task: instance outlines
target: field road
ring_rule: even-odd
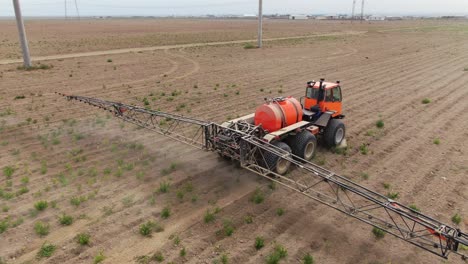
[[[247,43],[250,42],[255,42],[257,39],[251,39],[249,40],[241,40],[227,41],[217,42],[199,43],[195,43],[172,45],[166,45],[147,47],[118,49],[98,51],[64,54],[53,55],[45,56],[32,57],[32,61],[42,61],[62,59],[106,55],[127,53],[136,52],[159,50],[175,49],[191,47],[212,46]],[[306,35],[289,37],[269,38],[264,38],[263,41],[271,41],[286,40],[323,37],[331,36],[354,35],[364,34],[368,31],[345,31],[347,32],[342,32],[322,34]],[[4,65],[18,63],[20,63],[24,60],[20,59],[12,59],[8,60],[0,60],[0,65]]]

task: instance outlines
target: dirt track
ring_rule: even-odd
[[[131,48],[112,50],[105,50],[99,51],[78,53],[62,54],[45,56],[33,57],[32,58],[33,61],[42,61],[75,58],[117,54],[137,52],[150,51],[172,49],[179,49],[196,47],[211,46],[217,46],[237,44],[242,44],[247,43],[256,42],[256,40],[253,39],[249,40],[238,40],[218,42],[198,43],[171,45],[157,46],[149,47]],[[345,32],[322,34],[311,35],[297,36],[286,37],[272,38],[268,38],[262,40],[265,42],[285,40],[292,40],[313,38],[328,37],[350,35],[357,35],[367,33],[363,31],[351,31],[349,32]],[[0,65],[12,64],[17,63],[21,63],[24,61],[21,59],[16,59],[12,60],[0,60]]]
[[[231,263],[262,263],[277,242],[289,251],[284,263],[296,263],[308,252],[320,263],[446,263],[438,258],[389,236],[377,241],[367,226],[282,188],[270,190],[268,182],[219,159],[213,154],[195,150],[116,120],[105,114],[55,96],[54,91],[84,95],[142,105],[142,97],[148,97],[151,108],[180,113],[217,122],[252,112],[265,96],[290,95],[302,97],[306,81],[322,77],[343,82],[349,152],[345,157],[321,148],[315,162],[382,193],[398,192],[400,202],[417,205],[423,212],[447,223],[456,212],[463,216],[461,230],[468,230],[468,162],[468,117],[467,60],[468,38],[466,25],[445,23],[436,29],[433,21],[421,30],[409,23],[397,26],[414,29],[397,30],[395,24],[379,26],[384,29],[390,27],[392,31],[377,31],[375,25],[359,25],[359,30],[370,31],[364,34],[268,41],[264,49],[244,50],[241,44],[189,47],[46,61],[54,68],[27,72],[16,70],[16,65],[0,65],[0,144],[0,165],[17,167],[11,179],[0,177],[0,190],[16,194],[10,199],[0,198],[0,206],[9,206],[8,212],[0,212],[0,219],[24,219],[17,227],[10,227],[0,235],[0,256],[12,263],[34,262],[53,263],[89,263],[101,249],[108,263],[127,263],[160,251],[168,263],[209,263],[226,253]],[[165,230],[146,239],[138,233],[139,225],[149,220],[158,221]],[[58,245],[53,257],[36,261],[37,252],[45,240]],[[34,224],[39,220],[50,223],[50,234],[40,238],[34,231]],[[35,215],[33,204],[40,200],[55,201],[57,205]],[[79,246],[73,237],[82,232],[91,234],[91,246]],[[265,192],[265,202],[253,204],[249,198],[258,186]],[[56,218],[63,213],[71,214],[76,220],[71,226],[61,226]],[[230,219],[236,229],[231,237],[221,233],[224,219]],[[221,208],[213,223],[203,222],[206,209]],[[252,246],[257,235],[265,237],[265,247],[258,251]],[[352,25],[334,25],[340,29],[330,28],[330,32],[358,30]],[[171,182],[169,193],[157,193],[161,182]],[[79,206],[71,205],[70,199],[78,195],[86,198]],[[161,210],[170,206],[171,216],[167,219],[160,218]],[[362,144],[368,144],[369,153],[363,156],[359,149]],[[386,122],[383,129],[375,128],[378,118]],[[248,225],[243,219],[249,214],[254,222]],[[289,23],[275,26],[288,32]],[[276,214],[278,207],[286,211],[281,217]],[[186,248],[186,257],[179,256],[182,247]],[[423,98],[432,99],[430,104],[421,104]],[[26,185],[28,193],[16,193]],[[165,172],[172,164],[176,163],[174,171]],[[173,244],[176,236],[181,240],[179,245]],[[26,176],[30,179],[27,184],[20,180]],[[460,263],[455,257],[448,263]],[[362,177],[363,172],[370,176],[367,180]],[[437,137],[440,145],[432,143]]]

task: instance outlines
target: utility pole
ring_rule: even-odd
[[[356,0],[353,0],[352,12],[351,19],[353,21],[355,17],[355,12]]]
[[[262,46],[262,31],[263,23],[262,6],[262,0],[259,0],[259,4],[258,19],[258,45],[257,43],[258,48],[261,48]]]
[[[69,19],[68,18],[67,13],[67,0],[64,1],[65,15],[65,20]]]
[[[361,7],[361,24],[363,22],[364,18],[364,10],[365,0],[362,0]]]
[[[24,24],[22,16],[20,7],[19,0],[13,0],[13,2],[17,24],[19,35],[20,40],[23,53],[23,55],[24,67],[28,68],[32,66],[31,60],[30,57],[28,44],[25,31]]]

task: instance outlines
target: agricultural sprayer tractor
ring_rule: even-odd
[[[317,144],[317,136],[321,137],[326,146],[335,147],[341,144],[345,136],[345,126],[341,120],[343,118],[341,102],[342,100],[340,82],[333,83],[325,82],[322,78],[319,82],[311,81],[307,83],[306,94],[301,98],[301,102],[292,97],[278,97],[270,99],[265,98],[265,103],[257,108],[254,113],[225,122],[221,126],[227,128],[234,128],[241,123],[256,128],[255,135],[267,142],[285,151],[308,161],[314,157]],[[266,153],[264,165],[281,175],[287,174],[290,163],[274,154]],[[222,143],[217,150],[222,157],[238,159],[239,152],[233,153],[231,148],[225,148]],[[218,142],[230,141],[230,131],[226,129],[227,137],[218,137]]]
[[[317,137],[330,147],[334,147],[342,143],[345,137],[345,127],[341,120],[344,116],[342,112],[342,97],[340,83],[328,83],[322,79],[318,82],[307,82],[306,94],[299,101],[291,97],[285,97],[268,99],[256,109],[255,113],[219,124],[176,114],[146,109],[146,108],[88,97],[61,94],[69,100],[76,100],[113,113],[117,118],[202,150],[216,152],[223,157],[237,162],[241,167],[323,204],[373,227],[379,229],[415,246],[444,258],[448,258],[449,254],[455,254],[467,261],[467,256],[459,249],[468,247],[468,235],[457,228],[441,222],[417,210],[367,188],[311,162],[316,149]]]

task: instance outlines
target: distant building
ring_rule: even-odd
[[[290,15],[289,18],[291,20],[307,20],[308,18],[308,16],[306,15]]]
[[[384,16],[379,16],[374,15],[370,16],[366,19],[369,21],[383,21],[387,18]]]
[[[318,20],[324,20],[331,19],[327,16],[316,16],[315,19]]]
[[[244,14],[243,17],[246,18],[257,18],[257,15],[253,14]]]
[[[339,16],[337,15],[317,15],[319,16],[315,16],[314,19],[319,20],[330,20],[339,19]]]
[[[390,16],[385,18],[387,19],[385,20],[395,21],[399,20],[403,20],[403,18],[398,16]]]

